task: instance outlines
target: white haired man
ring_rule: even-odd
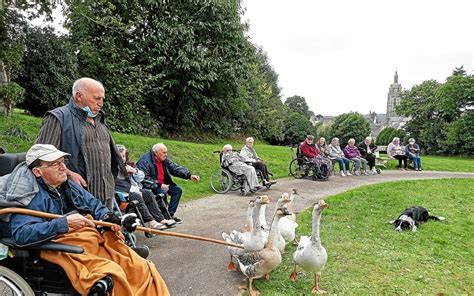
[[[172,179],[172,175],[184,179],[189,179],[193,181],[199,181],[200,177],[197,175],[191,174],[189,170],[179,165],[168,159],[168,148],[162,143],[158,143],[153,146],[151,150],[141,157],[137,163],[137,167],[145,173],[145,182],[142,182],[145,188],[151,189],[156,197],[163,193],[165,197],[170,194],[170,199],[169,203],[165,200],[169,205],[167,211],[169,213],[169,217],[164,216],[167,219],[173,219],[178,224],[183,221],[175,215],[182,195],[182,190]]]
[[[115,179],[120,171],[127,177],[127,173],[110,132],[104,121],[105,114],[101,111],[105,98],[105,89],[99,81],[89,78],[80,78],[74,82],[72,89],[72,97],[67,105],[48,111],[43,118],[43,123],[36,141],[37,144],[50,144],[71,155],[67,173],[68,177],[85,188],[109,208],[112,209],[112,202],[114,195]]]

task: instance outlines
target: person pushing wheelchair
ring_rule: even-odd
[[[31,245],[50,240],[61,243],[79,246],[83,248],[84,252],[80,254],[66,253],[54,251],[41,251],[41,258],[61,266],[64,270],[77,292],[82,295],[170,295],[166,285],[152,262],[142,258],[125,244],[120,229],[121,222],[131,232],[138,224],[136,217],[128,216],[125,224],[97,199],[79,185],[67,179],[67,164],[69,154],[61,151],[52,145],[46,144],[34,144],[26,154],[26,162],[20,165],[13,173],[17,178],[21,178],[21,183],[32,189],[29,195],[34,195],[26,208],[39,211],[63,215],[61,218],[48,219],[18,214],[12,214],[10,221],[10,229],[13,239],[17,245],[22,246]],[[89,217],[118,224],[110,229],[97,229]]]

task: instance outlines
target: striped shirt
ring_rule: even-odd
[[[85,176],[81,176],[87,181],[88,185],[86,189],[103,203],[110,209],[112,208],[112,201],[114,194],[115,183],[111,167],[112,163],[110,145],[110,135],[106,126],[100,120],[101,114],[94,118],[95,125],[88,123],[84,125],[84,144],[83,151],[87,169],[90,174],[89,180]],[[36,142],[38,144],[50,144],[60,149],[61,135],[61,128],[59,120],[53,114],[46,114]]]

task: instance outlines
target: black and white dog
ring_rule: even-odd
[[[390,224],[393,224],[396,231],[402,231],[406,229],[410,229],[414,232],[416,232],[417,228],[420,224],[429,220],[433,220],[440,221],[446,219],[443,217],[438,217],[430,215],[427,209],[423,207],[419,206],[413,206],[408,208],[399,216],[397,220],[391,221]]]

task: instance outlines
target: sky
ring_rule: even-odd
[[[443,83],[454,68],[463,65],[468,74],[474,74],[474,1],[470,0],[461,1],[417,0],[400,0],[396,1],[378,0],[336,0],[332,1],[308,0],[243,0],[243,6],[247,8],[243,18],[250,24],[248,35],[253,43],[262,47],[266,51],[275,70],[279,75],[279,85],[282,89],[283,101],[288,97],[295,95],[304,96],[309,107],[315,114],[336,115],[351,111],[367,114],[371,111],[378,113],[386,113],[387,94],[396,70],[403,89],[408,89],[426,80],[433,79]]]

